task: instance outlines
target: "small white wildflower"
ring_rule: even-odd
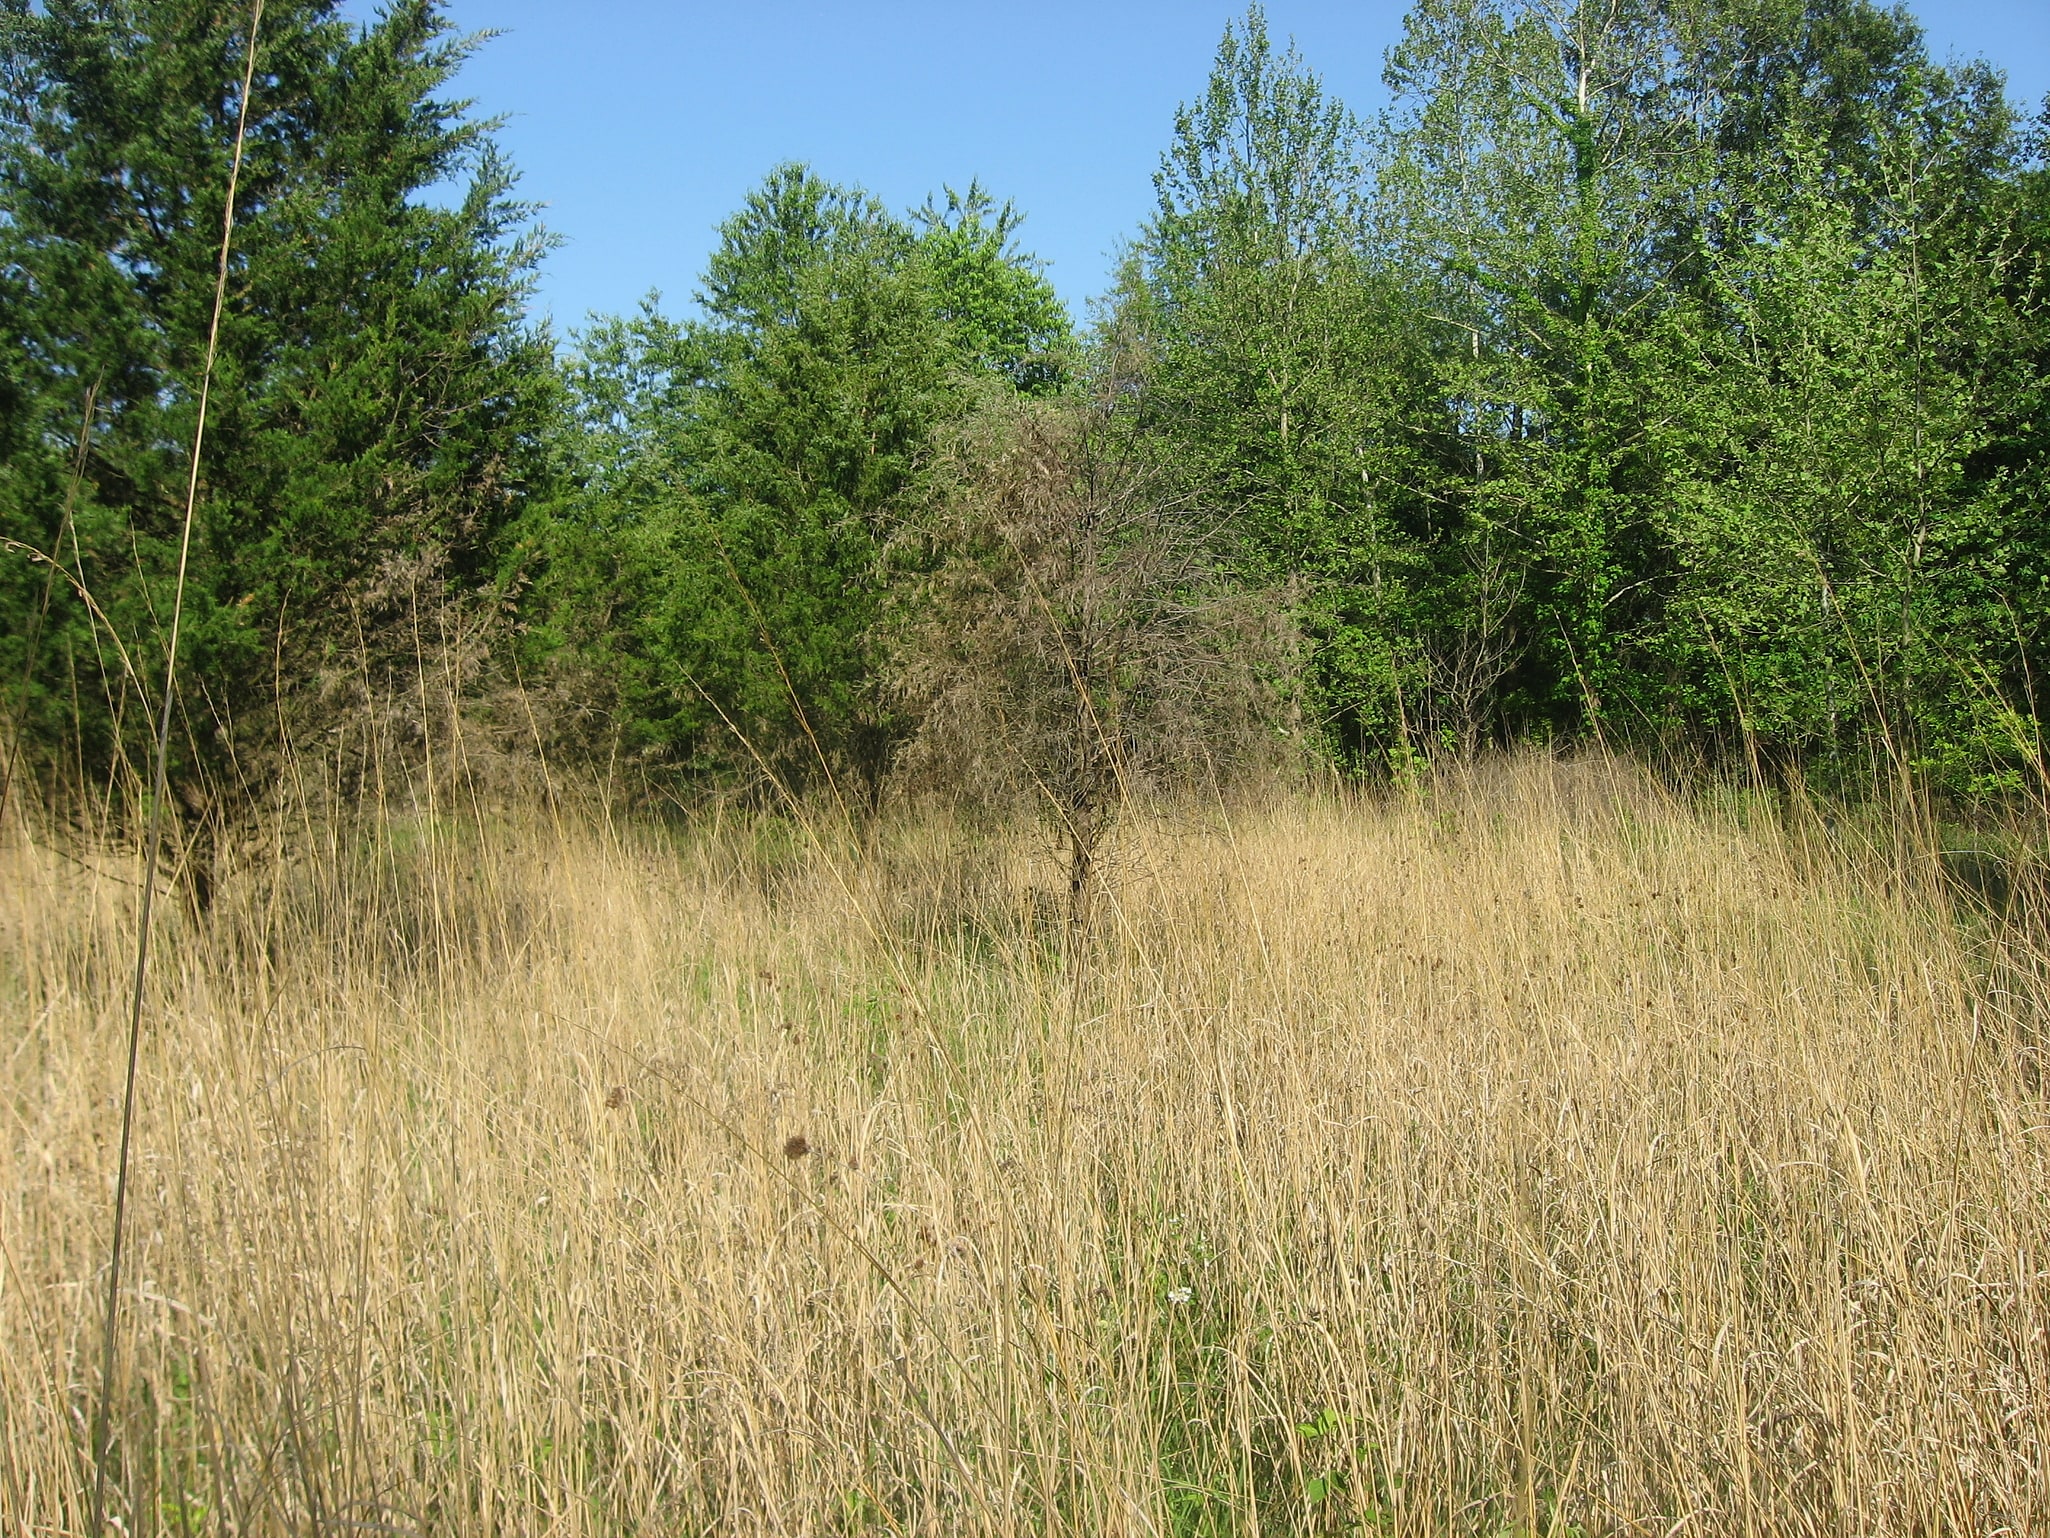
[[[1170,1289],[1166,1295],[1169,1303],[1178,1306],[1188,1305],[1192,1299],[1192,1290],[1185,1286]]]

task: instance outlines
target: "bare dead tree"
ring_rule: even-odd
[[[926,536],[935,559],[904,609],[898,685],[921,723],[903,762],[907,772],[983,800],[1031,798],[1064,844],[1070,929],[1085,930],[1105,839],[1135,792],[1232,771],[1275,741],[1279,677],[1290,653],[1283,606],[1235,580],[1227,557],[1230,518],[1183,493],[1152,447],[1124,430],[1109,402],[992,400],[948,444]]]
[[[1488,544],[1467,554],[1466,600],[1459,627],[1435,638],[1425,651],[1431,713],[1445,740],[1456,741],[1461,760],[1470,762],[1477,756],[1487,724],[1488,705],[1501,681],[1515,665],[1520,639],[1515,622],[1523,597],[1524,573]]]

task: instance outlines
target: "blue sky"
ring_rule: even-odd
[[[774,163],[794,158],[907,209],[947,183],[963,188],[973,176],[1028,214],[1021,242],[1048,262],[1048,275],[1075,311],[1103,288],[1114,250],[1150,210],[1152,175],[1178,103],[1201,90],[1222,26],[1244,3],[1153,3],[1149,0],[890,0],[886,3],[758,0],[687,3],[635,0],[451,0],[450,16],[463,30],[496,30],[457,83],[483,113],[507,117],[500,139],[523,174],[522,194],[544,205],[543,222],[566,241],[548,260],[538,303],[567,328],[590,312],[629,310],[651,287],[663,290],[667,309],[685,307],[721,221]],[[1269,0],[1270,29],[1294,39],[1331,89],[1365,116],[1382,105],[1381,55],[1398,36],[1404,5],[1393,0]],[[1938,57],[1983,55],[2007,70],[2015,97],[2037,104],[2050,89],[2050,4],[2042,0],[1927,0],[1915,6]],[[372,15],[374,0],[347,0],[352,15]]]

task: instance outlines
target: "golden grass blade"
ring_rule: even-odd
[[[211,387],[228,275],[235,209],[264,0],[253,0],[235,137],[225,198],[214,293],[191,452],[160,708],[156,725],[152,793],[147,810],[143,883],[138,908],[136,941],[102,1343],[100,1393],[92,1440],[93,1488],[90,1530],[95,1534],[105,1531],[108,1440],[113,1398],[130,1158],[143,1007],[162,834],[162,808],[168,792],[168,752],[187,573]]]

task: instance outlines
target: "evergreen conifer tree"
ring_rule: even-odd
[[[770,774],[788,789],[827,781],[852,808],[873,805],[905,726],[886,686],[881,628],[893,549],[921,487],[935,431],[985,385],[1033,395],[1059,390],[1067,371],[1067,317],[1037,266],[1013,248],[1019,215],[973,186],[902,220],[870,197],[791,164],[774,170],[725,224],[701,285],[697,318],[671,322],[650,303],[637,318],[600,323],[572,362],[585,490],[553,528],[545,641],[554,660],[617,692],[618,728],[630,747],[661,764]]]
[[[553,395],[550,349],[522,315],[540,249],[485,125],[442,94],[472,44],[452,37],[436,0],[398,0],[368,26],[345,21],[335,0],[274,0],[264,11],[198,504],[172,770],[181,805],[205,827],[221,828],[267,792],[297,704],[319,680],[364,679],[415,655],[409,619],[490,588],[499,576],[500,536],[547,470],[542,447]],[[0,673],[26,758],[51,790],[85,791],[118,771],[147,713],[136,682],[161,660],[241,79],[247,13],[194,0],[7,0],[0,35],[6,93],[0,139],[0,314],[10,366],[0,405]],[[46,624],[31,626],[55,562]]]

